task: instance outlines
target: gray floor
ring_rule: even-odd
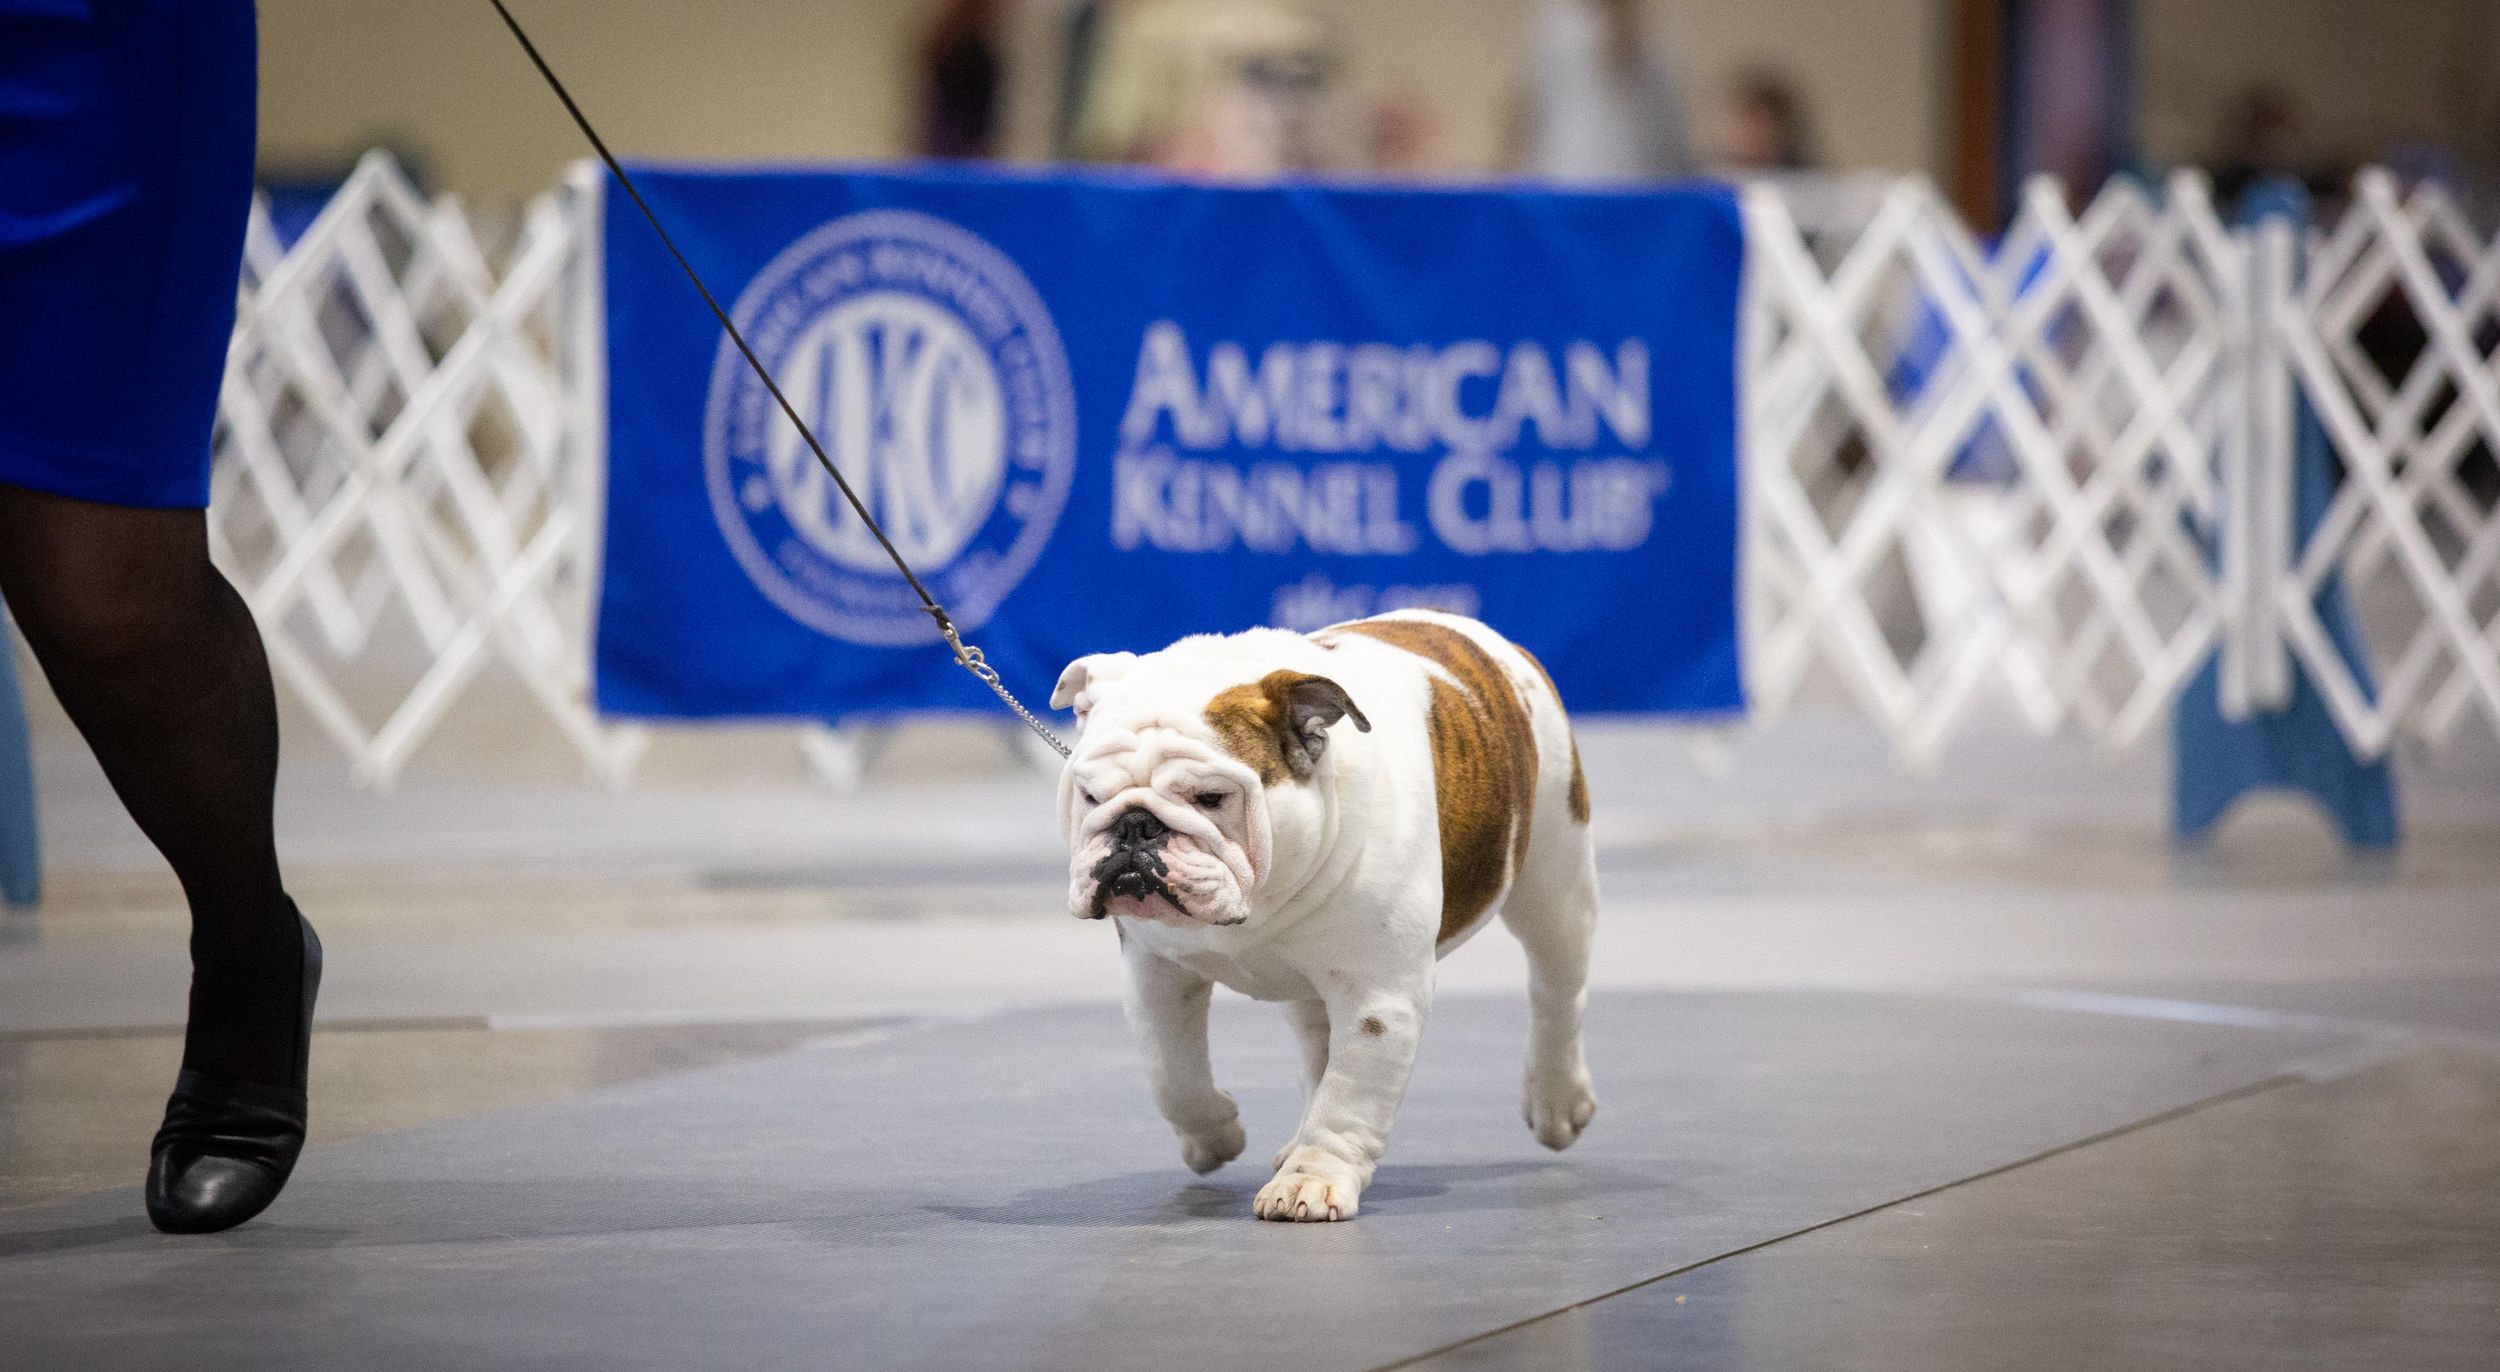
[[[2370,1060],[2386,1051],[2368,1030],[2043,1009],[1984,999],[1817,992],[1700,992],[1608,996],[1594,1012],[1592,1053],[1607,1106],[1580,1148],[1544,1156],[1516,1121],[1514,1080],[1525,1012],[1506,998],[1454,997],[1439,1012],[1392,1154],[1353,1225],[1277,1227],[1247,1218],[1253,1168],[1191,1179],[1143,1102],[1134,1049],[1108,1010],[1030,1012],[783,1054],[320,1149],[269,1221],[203,1244],[152,1236],[117,1192],[0,1213],[0,1320],[31,1367],[776,1367],[826,1364],[891,1367],[1364,1368],[1428,1354],[1671,1272],[2206,1103]],[[1222,1075],[1242,1098],[1258,1154],[1288,1130],[1294,1075],[1284,1030],[1254,1006],[1229,1006],[1219,1027]]]
[[[2431,1054],[2380,1064],[2338,1081],[2279,1083],[2133,1132],[1556,1312],[1421,1361],[1435,1371],[1572,1368],[2097,1368],[2428,1369],[2486,1372],[2500,1352],[2500,1058]]]
[[[2490,1367],[2500,1226],[2500,750],[2482,735],[2403,764],[2408,845],[2394,861],[2347,856],[2295,805],[2252,805],[2202,854],[2167,847],[2158,754],[2113,760],[1982,719],[1931,779],[1901,777],[1861,721],[1814,714],[1732,739],[1733,771],[1705,771],[1675,734],[1610,723],[1586,733],[1604,890],[1591,1044],[1606,1107],[1583,1146],[1557,1159],[1536,1149],[1515,1117],[1524,966],[1508,939],[1477,939],[1441,968],[1441,1010],[1389,1161],[1353,1225],[1292,1229],[1247,1220],[1253,1170],[1189,1178],[1145,1099],[1107,930],[1064,915],[1046,777],[1012,769],[980,729],[907,738],[857,794],[805,786],[784,740],[672,737],[632,794],[588,791],[522,729],[445,744],[396,796],[360,795],[314,746],[294,749],[279,797],[289,877],[332,953],[314,1062],[315,1142],[296,1186],[262,1222],[203,1242],[153,1236],[130,1189],[179,1052],[183,915],[179,895],[54,713],[37,699],[54,897],[38,917],[0,920],[0,1368],[1187,1367],[1654,1367]],[[1265,1158],[1296,1100],[1287,1034],[1268,1012],[1228,1003],[1218,1042]]]

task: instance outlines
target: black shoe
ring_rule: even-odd
[[[171,1234],[201,1234],[227,1230],[256,1216],[274,1200],[287,1182],[304,1143],[307,1117],[306,1085],[311,1023],[322,970],[321,942],[298,912],[305,947],[294,1083],[285,1088],[239,1081],[188,1070],[181,1071],[154,1143],[145,1194],[147,1214],[157,1229]]]

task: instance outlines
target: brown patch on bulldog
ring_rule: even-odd
[[[1378,1018],[1373,1016],[1365,1016],[1359,1022],[1359,1028],[1364,1035],[1377,1037],[1386,1034],[1386,1024]]]
[[[1280,726],[1282,708],[1257,682],[1228,688],[1210,700],[1204,715],[1225,750],[1257,773],[1263,785],[1277,785],[1287,777]]]
[[[1576,741],[1576,730],[1571,730],[1572,773],[1567,800],[1570,814],[1574,821],[1583,824],[1589,823],[1592,811],[1585,775]],[[1519,647],[1518,651],[1537,670],[1560,709],[1561,699],[1558,687],[1539,659],[1525,647]]]
[[[1422,620],[1372,619],[1335,626],[1327,634],[1361,634],[1426,659],[1449,674],[1433,676],[1427,724],[1433,753],[1442,856],[1443,909],[1438,938],[1446,943],[1481,919],[1526,858],[1539,757],[1528,711],[1508,673],[1483,646],[1459,630]]]
[[[1368,732],[1371,725],[1340,685],[1324,677],[1280,668],[1257,681],[1225,689],[1210,700],[1204,714],[1224,750],[1256,771],[1263,785],[1271,786],[1312,773],[1325,746],[1326,730],[1342,719],[1350,719],[1360,731]]]

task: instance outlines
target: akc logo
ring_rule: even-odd
[[[982,624],[1039,557],[1066,502],[1074,467],[1076,415],[1067,359],[1051,318],[1021,270],[986,242],[949,223],[909,211],[857,213],[821,226],[780,253],[741,294],[732,317],[897,548],[967,631]],[[902,645],[936,638],[929,616],[732,344],[724,339],[716,359],[705,420],[706,473],[713,509],[730,547],[763,594],[795,619],[831,636],[865,644]]]

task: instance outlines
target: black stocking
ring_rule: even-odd
[[[90,745],[126,809],[176,872],[191,908],[193,977],[184,1064],[190,1070],[267,1085],[293,1086],[303,955],[299,926],[282,889],[274,846],[272,813],[278,740],[271,676],[256,626],[243,600],[210,562],[202,512],[140,509],[82,502],[0,484],[0,589],[60,702]]]

